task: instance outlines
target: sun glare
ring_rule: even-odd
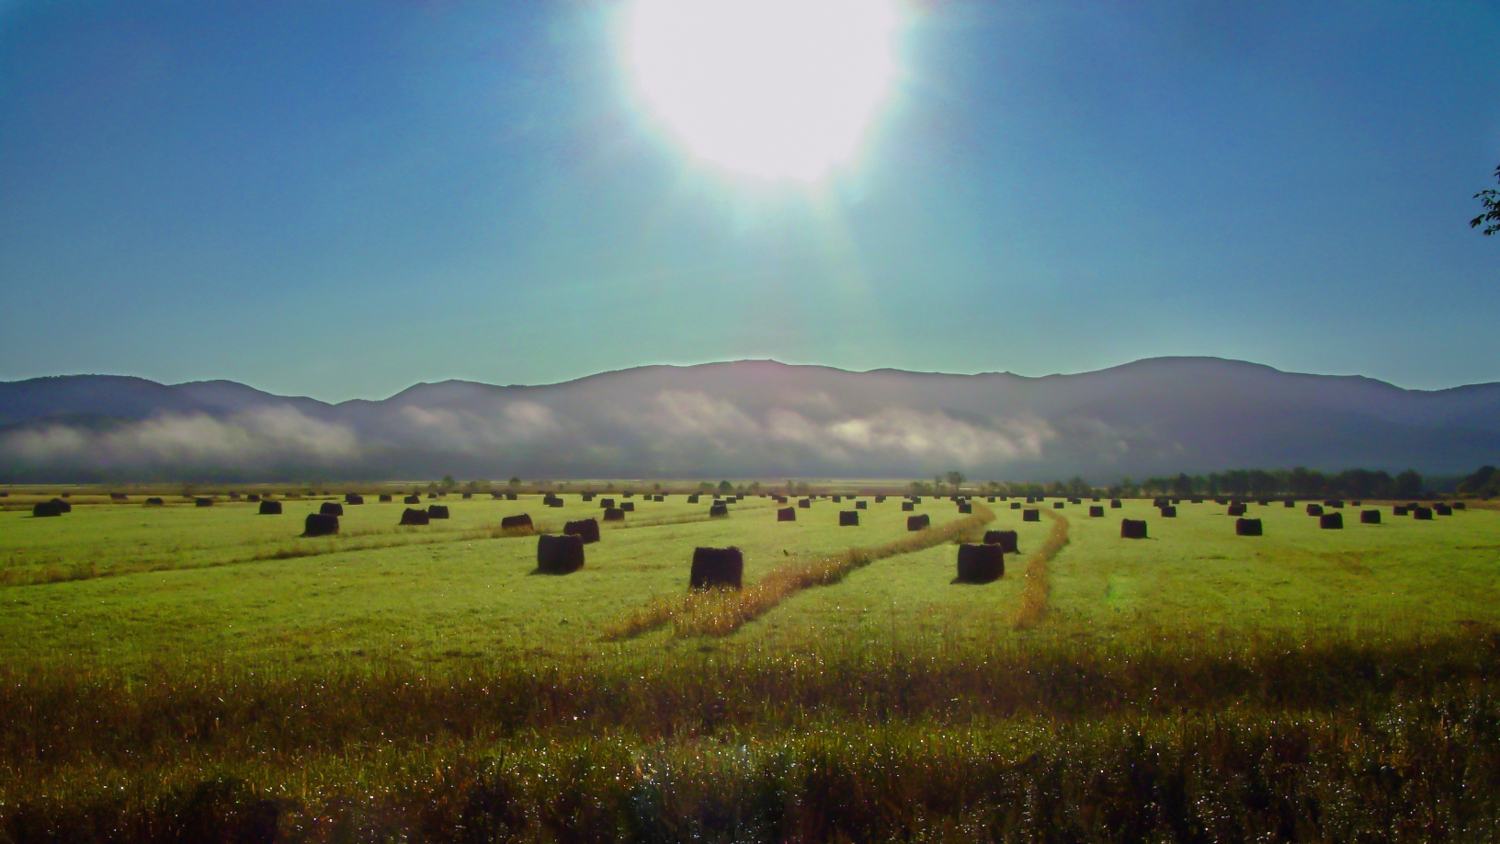
[[[892,88],[896,74],[896,43],[901,16],[895,0],[636,0],[625,14],[625,57],[633,85],[650,113],[696,158],[757,178],[814,181],[854,158]]]

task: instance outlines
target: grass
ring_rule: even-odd
[[[0,512],[0,575],[92,564],[110,576],[0,588],[0,840],[251,840],[268,828],[281,840],[973,841],[1494,840],[1500,809],[1500,697],[1494,693],[1500,622],[1495,596],[1500,513],[1475,510],[1446,519],[1320,531],[1301,511],[1258,508],[1267,536],[1238,539],[1221,506],[1185,505],[1168,521],[1139,501],[1098,520],[1071,506],[1033,524],[1003,504],[962,518],[946,500],[923,502],[936,527],[910,535],[895,499],[862,511],[860,528],[840,528],[828,502],[779,524],[769,503],[749,499],[726,519],[706,519],[707,505],[645,504],[589,550],[586,568],[568,577],[535,576],[533,543],[488,532],[501,516],[523,511],[558,522],[597,511],[570,498],[557,512],[523,502],[451,501],[452,522],[410,544],[391,525],[402,504],[351,508],[346,537],[296,541],[301,516],[259,519],[244,505],[157,509],[82,504],[60,520]],[[956,541],[972,539],[988,519],[1019,532],[1026,563],[986,586],[952,585]],[[746,591],[691,594],[685,580],[693,546],[735,544],[746,552]],[[1149,519],[1152,540],[1120,540],[1118,516]],[[619,625],[654,606],[675,608],[661,620],[622,634]],[[126,573],[130,559],[176,561],[173,568]],[[274,556],[305,545],[321,553]]]

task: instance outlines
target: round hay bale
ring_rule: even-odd
[[[1195,505],[1202,504],[1204,499],[1200,498],[1191,498],[1190,503]]]
[[[901,510],[904,512],[914,512],[915,508],[915,503],[908,501],[906,501],[901,503]]]
[[[1358,507],[1362,506],[1362,500],[1352,500],[1349,504],[1353,507]]]
[[[999,579],[1004,576],[1004,553],[1002,547],[996,544],[961,544],[958,550],[956,583],[980,584],[989,583]]]
[[[1414,520],[1432,520],[1433,516],[1433,512],[1431,508],[1420,506],[1407,508]]]
[[[1028,508],[1023,510],[1023,521],[1028,522],[1040,522],[1040,510],[1033,508]]]
[[[430,522],[430,516],[426,510],[407,507],[404,511],[399,524],[402,525],[428,525]]]
[[[874,501],[878,504],[884,503],[886,499],[886,495],[876,495]]]
[[[145,502],[145,506],[164,506],[164,500],[159,497],[148,497]]]
[[[812,503],[810,499],[805,498],[798,501],[798,507],[802,509],[810,509]]]
[[[1159,513],[1162,518],[1175,518],[1177,515],[1177,510],[1176,506],[1169,505],[1159,508]]]
[[[1094,518],[1103,517],[1105,514],[1105,508],[1102,506],[1089,506],[1089,517]]]
[[[260,494],[250,493],[252,494],[247,494],[246,499],[247,503],[256,503],[262,500]]]
[[[343,505],[335,502],[325,502],[321,504],[319,512],[324,515],[339,516],[344,515]]]
[[[1371,509],[1367,510],[1363,510],[1360,515],[1360,522],[1363,524],[1381,524],[1381,512],[1377,509]]]
[[[857,510],[850,510],[848,511],[840,511],[839,516],[839,526],[859,526],[859,514]]]
[[[1122,519],[1120,536],[1123,538],[1132,539],[1143,539],[1147,538],[1147,522],[1143,520]]]
[[[360,505],[364,504],[364,500],[362,494],[349,493],[344,495],[344,504],[351,505]]]
[[[789,507],[783,508],[777,510],[777,520],[780,522],[796,522],[796,508]]]
[[[832,501],[835,503],[842,503],[843,497],[839,495],[832,496]]]
[[[1466,510],[1467,508],[1466,502],[1453,502],[1451,505],[1452,509],[1457,510]]]
[[[472,499],[473,495],[471,492],[464,492],[461,496],[462,499],[467,500]]]
[[[512,492],[507,492],[505,495],[506,500],[511,501],[518,501],[518,493]]]
[[[909,532],[919,531],[925,529],[929,526],[930,522],[928,515],[923,514],[911,516],[907,518],[907,528]]]
[[[1322,516],[1324,513],[1323,507],[1316,504],[1307,504],[1305,510],[1306,514],[1310,516]]]
[[[339,533],[339,516],[320,513],[309,513],[306,518],[303,537],[314,537],[332,535]]]
[[[1436,515],[1443,516],[1450,516],[1454,513],[1450,505],[1439,503],[1434,505],[1433,509]]]
[[[1246,505],[1242,503],[1235,504],[1231,504],[1228,508],[1227,515],[1233,517],[1240,517],[1245,515],[1247,511]]]
[[[863,510],[867,509],[867,502],[863,501],[855,501],[855,508],[858,510]]]
[[[393,501],[392,495],[388,494],[380,494],[378,499],[380,503],[389,503]]]
[[[972,505],[966,502],[958,505],[958,512],[961,514],[972,514]]]
[[[1320,528],[1326,530],[1343,528],[1343,523],[1342,514],[1338,513],[1326,513],[1320,516]]]
[[[72,512],[72,506],[69,502],[65,501],[60,498],[53,498],[49,503],[55,505],[58,509],[60,513],[65,514]]]
[[[709,513],[711,518],[728,517],[729,513],[727,504],[721,502],[711,505]]]
[[[281,515],[283,512],[283,504],[279,501],[274,501],[262,500],[259,504],[258,515]]]
[[[445,505],[429,505],[428,510],[429,517],[432,519],[450,519],[449,508]]]
[[[715,498],[711,503],[711,507],[723,506],[727,506],[728,501],[721,499]],[[730,499],[731,501],[734,499]]]
[[[503,517],[501,523],[501,530],[529,530],[533,529],[533,523],[529,514],[522,514],[513,516]]]
[[[409,505],[421,504],[421,498],[417,495],[410,495],[403,498],[403,503]]]
[[[621,509],[626,512],[634,512],[635,509],[634,502],[625,501],[621,503],[620,508]]]
[[[1019,502],[1010,502],[1010,509],[1015,510],[1019,510],[1022,508],[1022,504]]]
[[[1340,509],[1344,507],[1344,501],[1340,500],[1331,499],[1323,501],[1326,508]]]
[[[1034,497],[1029,496],[1025,498],[1025,503],[1030,504],[1036,503]]]
[[[1062,501],[1058,501],[1053,503],[1053,508],[1060,510],[1065,508],[1065,503]]]
[[[565,575],[581,569],[584,565],[584,537],[575,534],[547,535],[538,536],[537,555],[537,571],[544,574]]]
[[[601,509],[607,509],[614,508],[617,506],[615,498],[604,498],[600,500]]]
[[[984,544],[997,545],[1006,553],[1018,553],[1018,532],[1013,530],[993,530],[985,532],[983,540]]]
[[[1283,507],[1289,509],[1294,509],[1297,505],[1297,501],[1288,499],[1283,502]]]
[[[436,493],[428,493],[426,497],[430,500],[434,500],[438,497]]]
[[[212,498],[202,497],[197,497],[195,500],[195,507],[208,507],[213,506],[214,501]]]
[[[590,502],[594,500],[596,496],[596,492],[582,492],[581,495],[581,500],[585,502]]]
[[[687,499],[687,503],[694,504],[700,503],[701,496],[698,494],[690,494]]]
[[[59,517],[64,513],[55,501],[47,501],[34,503],[32,514],[33,517]]]
[[[698,547],[694,550],[690,574],[690,588],[695,590],[722,587],[738,590],[742,588],[743,554],[737,547],[721,548]]]
[[[1263,531],[1262,520],[1258,518],[1253,519],[1247,518],[1240,518],[1236,520],[1236,536],[1263,536]]]
[[[603,522],[621,521],[625,521],[624,510],[621,508],[612,508],[604,509],[603,516]]]
[[[1408,507],[1401,505],[1397,505],[1393,507],[1393,515],[1398,516],[1404,516],[1408,515]]]
[[[660,503],[665,503],[665,495],[655,495],[653,498],[654,501]]]
[[[923,499],[919,496],[911,496],[910,501],[914,504],[921,504]]]
[[[1122,501],[1119,499],[1111,499],[1110,503],[1109,505],[1111,509],[1118,509],[1122,508]]]
[[[556,508],[560,508],[564,506],[563,500],[555,498],[549,502],[545,502],[546,506]]]
[[[628,499],[634,497],[635,493],[632,491],[626,491],[622,493],[622,498]]]

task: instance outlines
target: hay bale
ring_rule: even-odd
[[[1343,529],[1342,513],[1326,513],[1320,516],[1320,528],[1325,530],[1332,529]]]
[[[399,525],[428,525],[430,521],[429,513],[425,510],[412,508],[409,507],[404,510]]]
[[[634,497],[635,493],[632,491],[626,491],[622,493],[622,498],[628,499]]]
[[[1023,521],[1028,522],[1040,522],[1040,510],[1033,508],[1028,508],[1023,511]]]
[[[1263,531],[1262,520],[1258,518],[1254,519],[1246,518],[1240,518],[1236,520],[1236,536],[1263,536]]]
[[[655,495],[653,499],[656,502],[661,503],[665,503],[665,495]]]
[[[557,535],[544,535],[538,536],[537,555],[537,572],[545,574],[565,575],[581,569],[585,563],[584,548],[585,543],[582,536],[573,534]]]
[[[273,501],[263,500],[259,502],[258,515],[281,515],[283,512],[283,504],[279,501]]]
[[[1322,506],[1315,504],[1307,504],[1305,510],[1306,514],[1310,516],[1323,516],[1324,511]]]
[[[999,545],[1005,553],[1018,553],[1018,532],[1013,530],[992,530],[985,532],[983,540],[984,544]]]
[[[1362,500],[1352,500],[1349,504],[1353,507],[1358,507],[1362,506]]]
[[[1122,508],[1122,501],[1119,499],[1111,499],[1110,503],[1109,505],[1111,509],[1118,509]]]
[[[339,533],[339,516],[321,513],[309,513],[306,518],[303,537],[314,537],[332,535]]]
[[[1230,501],[1228,498],[1221,497],[1215,497],[1215,503],[1221,506],[1229,505]]]
[[[1340,509],[1345,506],[1342,500],[1329,499],[1324,501],[1324,506],[1328,508]]]
[[[687,499],[687,503],[694,504],[700,503],[700,494],[690,494]]]
[[[1010,502],[1010,509],[1014,510],[1018,510],[1022,508],[1022,504],[1019,502]]]
[[[998,544],[961,544],[958,551],[956,583],[982,584],[992,582],[1004,576],[1004,551]]]
[[[214,502],[213,498],[201,497],[197,497],[195,500],[195,507],[208,507],[213,506]]]
[[[421,498],[417,495],[410,495],[403,498],[403,503],[408,505],[421,504]]]
[[[1080,505],[1082,503],[1080,498],[1075,497],[1071,497],[1067,499],[1067,503],[1076,505]]]
[[[472,499],[473,495],[471,492],[464,492],[461,496],[462,499],[467,500]]]
[[[1162,518],[1175,518],[1177,515],[1177,510],[1176,506],[1169,505],[1159,508],[1159,513]]]
[[[450,519],[449,508],[445,505],[430,505],[427,509],[430,519]]]
[[[727,506],[727,500],[715,498],[711,503],[711,506]],[[730,499],[731,501],[734,499]]]
[[[1025,503],[1030,504],[1036,503],[1034,497],[1029,496],[1025,498]]]
[[[1297,501],[1288,499],[1283,502],[1283,507],[1289,509],[1294,509],[1297,505]]]
[[[581,493],[581,500],[585,502],[590,502],[594,500],[597,494],[591,491]]]
[[[513,516],[503,517],[501,523],[501,530],[529,530],[533,529],[533,523],[529,514],[522,514]]]
[[[1202,504],[1204,499],[1200,498],[1191,498],[1190,503],[1195,505]]]
[[[1431,508],[1420,506],[1408,508],[1414,520],[1432,520],[1433,516],[1433,512]]]
[[[863,501],[856,501],[855,506],[856,510],[867,510],[867,502]]]
[[[914,512],[915,508],[915,503],[908,501],[906,501],[901,503],[901,510],[904,512]]]
[[[608,509],[618,507],[615,498],[604,498],[600,500],[601,509]]]
[[[1258,499],[1258,505],[1263,507],[1267,506],[1271,503],[1269,499]]]
[[[789,507],[787,508],[782,508],[777,511],[777,518],[778,522],[796,522],[796,508]]]
[[[1453,512],[1451,506],[1441,503],[1439,503],[1434,505],[1433,509],[1436,515],[1443,516],[1451,516]]]
[[[1053,508],[1060,510],[1065,508],[1065,505],[1063,501],[1058,501],[1053,503]]]
[[[1360,522],[1363,524],[1381,524],[1381,512],[1377,509],[1371,509],[1367,510],[1363,510],[1360,515]]]
[[[1122,519],[1120,536],[1123,538],[1132,539],[1143,539],[1147,538],[1147,522],[1143,520]]]
[[[47,501],[34,503],[32,514],[33,517],[60,517],[64,512],[55,501]]]
[[[624,510],[620,508],[608,508],[603,511],[603,522],[620,521],[624,521]]]
[[[801,509],[810,509],[812,504],[811,499],[805,498],[798,501],[798,507]]]
[[[60,498],[53,498],[49,503],[55,505],[61,514],[72,513],[72,506],[69,502],[65,501]]]
[[[621,502],[620,509],[626,512],[633,512],[635,509],[634,502]]]
[[[164,506],[164,500],[159,497],[148,497],[145,502],[145,506]]]
[[[711,505],[709,513],[711,518],[725,517],[729,516],[729,512],[727,504],[721,502]]]
[[[694,552],[691,565],[690,578],[690,588],[695,590],[722,587],[738,590],[742,588],[743,554],[737,547],[721,548],[697,547]]]
[[[261,495],[252,493],[246,496],[246,501],[249,503],[256,503],[261,501]]]
[[[1245,515],[1247,511],[1246,505],[1242,503],[1235,504],[1231,504],[1228,508],[1227,515],[1233,517],[1240,517]]]
[[[364,500],[361,494],[347,493],[344,497],[344,503],[350,505],[360,505],[364,504]]]
[[[1408,515],[1408,507],[1401,505],[1397,505],[1393,507],[1393,515],[1398,516],[1404,516]]]
[[[1467,508],[1466,502],[1453,502],[1451,505],[1452,509],[1457,510],[1466,510]]]
[[[849,511],[840,511],[839,516],[839,526],[859,526],[859,514],[857,510],[851,510]]]
[[[907,518],[907,527],[908,531],[919,531],[927,528],[930,524],[930,520],[927,514],[911,516]]]
[[[840,495],[833,495],[831,500],[835,503],[842,503],[843,497]]]
[[[562,499],[556,499],[556,498],[549,502],[543,502],[548,506],[555,508],[560,508],[564,506],[564,503]]]
[[[379,503],[388,503],[392,502],[392,495],[388,494],[380,494],[379,497]]]
[[[518,501],[518,493],[512,492],[507,492],[505,495],[507,501]]]
[[[1089,506],[1089,515],[1091,518],[1102,517],[1105,515],[1105,508],[1102,506]]]
[[[112,501],[127,501],[129,497],[125,494],[121,493],[110,493],[109,496]]]
[[[438,497],[436,493],[428,493],[426,497],[430,500],[434,500]]]
[[[335,502],[324,502],[320,507],[319,512],[324,515],[340,516],[344,515],[343,505]]]
[[[966,502],[958,505],[958,512],[961,514],[972,514],[972,505]]]
[[[876,495],[874,501],[878,504],[884,503],[886,499],[886,495]]]

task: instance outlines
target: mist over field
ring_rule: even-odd
[[[267,394],[230,382],[198,382],[169,387],[138,379],[91,375],[0,384],[0,477],[11,481],[202,477],[255,480],[454,476],[464,478],[547,477],[922,477],[956,467],[977,478],[1042,479],[1080,474],[1093,479],[1242,467],[1376,468],[1437,473],[1470,471],[1500,447],[1500,384],[1435,391],[1409,391],[1365,378],[1299,375],[1245,363],[1207,358],[1154,359],[1095,373],[1030,379],[1005,373],[962,376],[884,370],[862,373],[761,361],[623,370],[556,385],[503,387],[456,381],[417,385],[385,400],[330,403]]]

